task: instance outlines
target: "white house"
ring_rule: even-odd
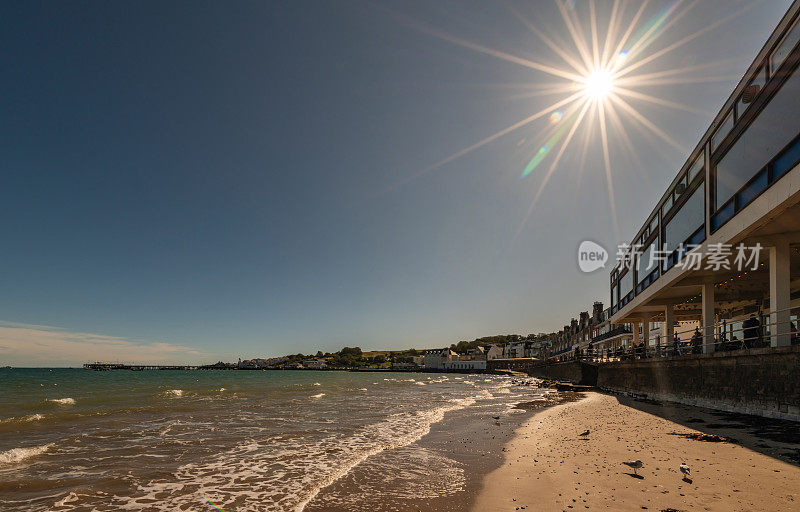
[[[486,360],[456,360],[452,361],[445,361],[443,364],[443,369],[450,370],[485,370],[487,366]]]
[[[428,369],[444,369],[444,363],[458,359],[458,354],[450,349],[427,350],[424,356],[424,366]]]
[[[491,360],[501,358],[503,357],[503,350],[500,346],[496,345],[492,345],[484,349],[486,360]]]
[[[521,358],[526,356],[525,351],[526,345],[524,341],[517,341],[513,342],[509,342],[504,346],[503,355],[504,358]]]
[[[486,360],[486,356],[484,348],[481,345],[476,347],[468,350],[466,356],[461,358],[463,360]]]

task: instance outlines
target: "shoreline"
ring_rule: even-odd
[[[557,405],[531,417],[520,426],[506,446],[503,464],[485,477],[471,510],[475,512],[519,510],[565,511],[594,509],[615,510],[721,510],[789,510],[800,506],[800,491],[796,488],[800,477],[800,460],[793,460],[800,452],[796,423],[762,422],[763,418],[735,415],[695,407],[589,392],[579,401]],[[637,460],[644,462],[637,476],[621,462]],[[691,469],[691,481],[684,480],[678,466],[684,461]],[[727,438],[734,442],[706,442],[692,438],[693,434],[706,434],[711,441]],[[586,428],[592,432],[584,438],[579,436]]]
[[[431,425],[429,432],[418,440],[408,445],[383,451],[369,456],[332,483],[318,491],[315,497],[306,504],[303,512],[331,512],[387,510],[406,510],[418,512],[460,512],[469,509],[477,498],[481,483],[488,474],[503,464],[504,447],[524,423],[537,414],[560,403],[575,399],[575,393],[536,388],[531,388],[548,394],[547,400],[536,400],[532,394],[531,401],[523,398],[504,413],[498,413],[475,404],[446,413],[442,420]],[[386,468],[393,468],[396,477],[388,481],[374,480],[372,476],[377,467],[379,474],[386,475]],[[365,500],[363,495],[366,487],[375,493]],[[420,487],[421,476],[428,484]]]

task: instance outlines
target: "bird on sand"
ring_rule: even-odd
[[[626,461],[622,463],[630,467],[634,470],[634,474],[638,475],[637,470],[643,467],[643,465],[642,461],[637,459],[636,461],[630,462]]]
[[[590,430],[588,429],[582,433],[578,435],[582,437],[586,437],[590,434]]]
[[[686,478],[690,477],[690,467],[684,462],[683,461],[679,467],[680,470],[683,474],[685,479]]]

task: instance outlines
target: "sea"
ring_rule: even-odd
[[[464,461],[424,440],[433,429],[449,430],[445,418],[458,425],[478,420],[486,434],[465,434],[464,446],[486,446],[479,437],[500,436],[489,429],[524,411],[517,405],[547,400],[549,391],[516,384],[510,377],[472,374],[319,371],[129,370],[95,371],[80,369],[4,369],[0,371],[0,509],[25,511],[218,510],[229,511],[406,510],[404,503],[430,502],[463,492],[469,477]],[[440,446],[452,441],[445,431]]]

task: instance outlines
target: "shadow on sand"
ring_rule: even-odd
[[[615,396],[620,404],[666,419],[690,429],[702,432],[706,436],[699,436],[697,442],[735,442],[749,449],[800,467],[800,424],[792,421],[714,410],[675,403],[619,396]],[[679,431],[675,435],[683,435]]]

